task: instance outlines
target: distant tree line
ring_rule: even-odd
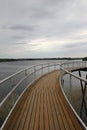
[[[85,57],[81,60],[86,61],[87,61],[87,57]]]
[[[65,57],[61,57],[63,58],[57,57],[59,58],[18,58],[20,59],[14,58],[14,59],[12,58],[8,58],[0,59],[0,62],[6,62],[19,61],[32,60],[83,60],[81,59],[86,60],[87,60],[87,57],[83,58],[77,58]]]

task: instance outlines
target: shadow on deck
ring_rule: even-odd
[[[27,90],[19,101],[17,105],[12,113],[9,118],[3,130],[81,130],[83,129],[81,125],[75,116],[68,104],[62,92],[59,81],[59,77],[60,73],[59,71],[55,71],[55,72],[50,73],[42,77],[27,89]]]

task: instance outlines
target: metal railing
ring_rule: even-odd
[[[79,62],[70,62],[62,64],[61,64],[60,68],[61,74],[61,81],[62,89],[64,92],[65,97],[66,97],[69,102],[68,102],[70,105],[75,114],[80,121],[82,125],[83,123],[84,128],[87,129],[86,124],[87,126],[87,100],[86,102],[87,94],[86,90],[87,82],[87,76],[86,72],[85,73],[85,75],[83,75],[83,72],[86,71],[87,71],[87,62],[77,61]]]
[[[48,63],[44,64],[34,65],[28,68],[18,72],[8,77],[0,82],[0,126],[2,126],[3,127],[11,112],[17,103],[18,101],[25,91],[30,85],[31,84],[40,77],[45,74],[55,70],[59,69],[59,64],[58,62],[54,62],[52,63]]]
[[[1,81],[0,82],[0,124],[1,122],[0,126],[2,126],[1,129],[2,129],[10,114],[21,97],[26,90],[30,85],[31,84],[36,80],[43,75],[52,71],[54,71],[60,69],[61,73],[61,82],[62,86],[64,89],[65,90],[67,89],[65,85],[65,81],[66,82],[64,78],[65,74],[67,74],[71,77],[73,77],[77,79],[81,82],[87,83],[87,81],[86,79],[75,75],[76,74],[71,73],[71,70],[76,69],[80,67],[81,68],[87,67],[87,62],[77,61],[67,61],[61,64],[57,63],[59,62],[48,63],[44,64],[34,65],[30,67],[16,73],[12,75]],[[69,91],[71,88],[71,78],[69,78]],[[86,85],[85,85],[83,92],[84,93],[85,93]],[[83,94],[82,97],[82,98],[84,102]],[[70,97],[70,92],[69,95]]]

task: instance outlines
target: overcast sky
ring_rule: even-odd
[[[47,57],[85,57],[87,53],[87,0],[0,0],[0,58],[28,58]]]

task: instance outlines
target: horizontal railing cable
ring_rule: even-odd
[[[72,68],[73,69],[77,67],[86,67],[87,66],[87,62],[77,61],[67,61],[60,63],[56,62],[52,62],[52,63],[49,62],[44,64],[40,64],[34,65],[22,70],[15,73],[8,77],[3,80],[0,81],[0,88],[2,92],[3,89],[3,91],[7,89],[8,93],[7,91],[5,95],[4,95],[1,93],[0,109],[1,113],[0,114],[4,112],[4,109],[8,107],[9,111],[8,113],[7,111],[6,117],[3,117],[5,118],[0,120],[2,120],[2,124],[0,124],[1,125],[2,125],[4,121],[5,123],[5,120],[9,114],[9,113],[13,107],[19,99],[26,88],[31,82],[36,80],[37,79],[41,76],[47,73],[55,70],[60,69],[60,70],[62,74],[61,76],[63,77],[63,73],[66,73],[76,78],[77,79],[78,79],[87,83],[87,80],[74,74],[73,74],[66,69],[69,68],[67,69],[71,68],[70,69]],[[7,102],[10,102],[11,105],[9,109],[9,107],[8,104],[10,104]],[[20,93],[20,89],[22,89],[21,91]],[[6,106],[6,107],[3,106],[7,105]],[[81,63],[81,66],[80,65]]]

